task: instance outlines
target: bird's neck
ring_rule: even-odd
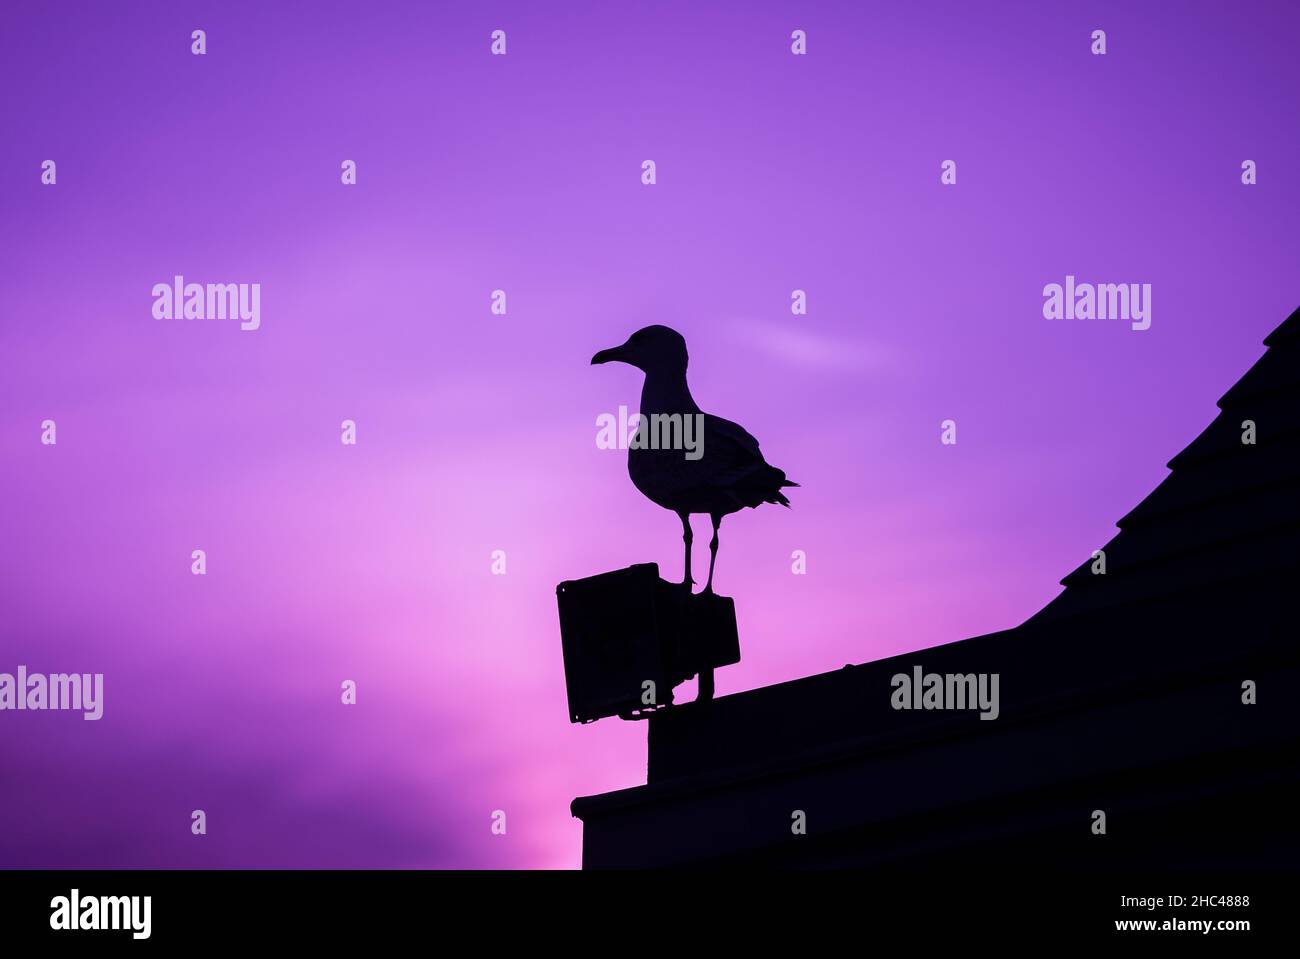
[[[640,407],[643,414],[666,413],[696,413],[701,412],[691,396],[687,383],[685,369],[678,372],[663,372],[659,371],[647,373],[642,393]]]

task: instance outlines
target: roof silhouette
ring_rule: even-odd
[[[1093,574],[1091,557],[1061,581],[1067,590],[1030,620],[1044,621],[1212,584],[1250,580],[1293,552],[1300,518],[1300,312],[1299,308],[1263,341],[1268,348],[1263,357],[1218,401],[1219,415],[1190,445],[1168,462],[1172,474],[1117,523],[1120,533],[1102,547],[1106,561],[1106,575]],[[1242,443],[1248,422],[1255,425],[1255,444]]]

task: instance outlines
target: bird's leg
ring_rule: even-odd
[[[684,554],[684,579],[681,585],[689,591],[694,583],[691,572],[691,555],[693,535],[688,512],[679,512],[679,516],[682,522],[683,528]]]
[[[710,562],[708,580],[703,592],[707,594],[712,594],[712,583],[717,552],[719,544],[719,530],[720,524],[723,518],[721,514],[711,514],[713,526],[713,536],[709,544],[710,552]]]

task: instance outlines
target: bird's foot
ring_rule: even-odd
[[[687,578],[676,586],[688,593],[692,593],[695,582],[692,578]]]

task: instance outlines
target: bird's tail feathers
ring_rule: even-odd
[[[772,496],[766,501],[790,508],[790,503],[786,496],[779,489],[790,487],[799,487],[799,483],[786,479],[783,472],[777,471],[779,476],[777,484],[777,489],[772,491]]]

